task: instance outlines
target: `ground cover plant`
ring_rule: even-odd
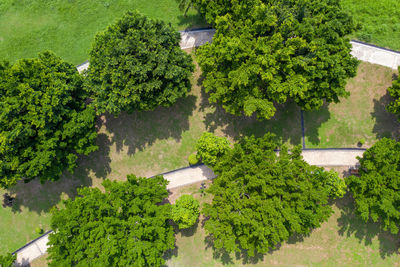
[[[90,64],[88,72],[88,87],[92,97],[94,106],[98,114],[107,112],[117,116],[123,111],[131,112],[145,110],[153,110],[158,106],[171,106],[180,98],[187,95],[191,88],[190,78],[194,68],[191,56],[180,49],[180,35],[174,28],[160,20],[154,20],[135,12],[128,12],[115,23],[111,25],[103,32],[97,34],[90,53]]]
[[[53,1],[39,0],[5,0],[0,2],[0,58],[12,61],[22,58],[34,57],[38,53],[44,50],[51,50],[66,60],[74,64],[80,64],[88,59],[88,53],[96,33],[104,29],[129,10],[137,10],[148,17],[161,19],[168,23],[171,23],[176,30],[181,30],[187,28],[205,26],[202,18],[192,9],[185,18],[181,13],[175,0],[79,0],[70,1],[58,0]]]
[[[361,28],[356,31],[351,37],[362,41],[397,50],[400,50],[400,36],[398,33],[400,30],[400,2],[396,0],[382,0],[378,1],[370,0],[364,0],[361,2],[358,0],[341,0],[341,3],[344,9],[352,15],[356,23],[360,24]]]
[[[227,112],[238,115],[243,114],[249,116],[256,114],[259,119],[270,119],[276,113],[276,104],[281,104],[291,100],[305,110],[319,109],[326,102],[339,102],[339,98],[348,96],[345,87],[347,79],[355,76],[358,61],[350,55],[351,46],[346,36],[354,30],[352,19],[340,7],[339,0],[335,1],[318,0],[308,1],[264,1],[258,0],[247,3],[222,1],[231,8],[225,16],[218,16],[215,20],[216,33],[211,44],[206,44],[200,47],[196,54],[204,76],[203,86],[210,95],[210,101],[220,103]]]
[[[98,189],[85,187],[78,190],[79,197],[64,201],[65,208],[54,209],[51,224],[54,231],[49,237],[49,247],[48,251],[49,266],[71,266],[75,265],[88,266],[94,265],[121,266],[161,266],[164,262],[163,255],[165,251],[174,247],[174,236],[172,228],[168,223],[171,216],[171,204],[159,204],[169,195],[165,186],[169,183],[161,175],[151,179],[145,178],[139,178],[134,175],[128,175],[126,182],[120,182],[105,180],[103,184],[105,193]]]
[[[56,181],[67,168],[71,172],[76,166],[76,161],[79,154],[87,155],[97,149],[95,142],[97,135],[95,127],[95,112],[93,108],[86,105],[85,101],[88,96],[83,87],[83,78],[72,64],[65,62],[54,54],[49,52],[40,53],[37,58],[20,60],[12,65],[7,62],[0,63],[0,177],[0,186],[5,188],[15,185],[20,180],[28,181],[38,178],[42,182],[49,180]]]

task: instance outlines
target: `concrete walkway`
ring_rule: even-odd
[[[351,54],[359,60],[391,68],[396,70],[400,64],[400,52],[395,51],[356,41],[349,42],[352,44],[352,49]],[[213,37],[215,33],[215,29],[205,29],[203,30],[181,31],[181,40],[180,45],[182,49],[186,49],[200,46],[208,42],[211,42]],[[85,70],[89,67],[89,62],[87,61],[77,66],[78,71],[81,72]]]
[[[334,166],[345,166],[352,167],[358,164],[357,156],[362,156],[364,150],[360,149],[308,149],[303,151],[302,155],[303,155],[305,161],[312,165],[331,167]],[[188,167],[161,174],[170,182],[167,188],[169,189],[187,185],[215,178],[216,176],[211,169],[204,165],[198,165],[193,167]],[[50,232],[45,235],[31,242],[22,248],[16,251],[17,255],[17,266],[26,266],[35,259],[45,254],[47,250],[48,235],[52,232]]]

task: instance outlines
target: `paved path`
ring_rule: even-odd
[[[359,161],[355,158],[358,156],[362,156],[364,150],[360,149],[308,149],[303,151],[303,157],[308,163],[313,165],[330,167],[335,166],[356,166]],[[188,167],[180,169],[163,174],[165,179],[169,181],[168,189],[187,185],[215,178],[216,176],[211,169],[204,165],[200,165],[193,167]],[[46,253],[47,248],[48,236],[50,233],[47,234],[32,242],[17,251],[17,266],[23,266]]]
[[[46,253],[48,246],[47,247],[48,238],[49,234],[53,231],[49,231],[44,235],[33,241],[29,243],[15,252],[17,255],[16,266],[29,266],[29,263]]]
[[[356,41],[351,41],[352,47],[351,54],[359,60],[388,67],[393,69],[397,69],[400,64],[400,52],[398,52],[382,48],[372,45]],[[200,46],[208,42],[211,42],[216,30],[212,29],[205,29],[203,30],[181,31],[181,40],[180,45],[182,49],[186,49]],[[87,61],[77,67],[78,71],[81,72],[89,67],[89,62]]]

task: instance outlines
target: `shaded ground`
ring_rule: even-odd
[[[242,135],[253,134],[260,136],[269,131],[274,132],[290,145],[300,144],[301,134],[299,109],[291,104],[284,108],[271,121],[259,122],[254,118],[237,117],[227,114],[217,106],[209,104],[205,95],[201,93],[201,87],[198,81],[200,77],[200,72],[198,68],[194,75],[192,92],[187,97],[180,100],[173,106],[169,108],[158,108],[154,111],[123,114],[117,118],[109,115],[102,115],[98,121],[99,135],[97,141],[99,150],[86,157],[81,157],[74,174],[66,173],[58,182],[49,182],[43,185],[36,181],[26,184],[22,182],[9,191],[17,200],[13,208],[0,208],[0,229],[8,229],[0,232],[0,254],[6,252],[15,250],[38,236],[35,232],[35,228],[39,225],[45,230],[49,229],[50,216],[49,212],[52,206],[59,204],[62,199],[76,196],[76,189],[81,186],[101,186],[101,182],[106,178],[114,180],[125,180],[127,174],[134,174],[148,177],[168,171],[187,166],[187,157],[195,151],[195,143],[202,133],[207,130],[212,131],[219,135],[224,135],[233,141]],[[0,190],[1,195],[6,191]]]
[[[341,103],[325,105],[320,111],[304,112],[306,148],[314,148],[357,147],[357,143],[362,139],[366,140],[365,147],[368,147],[384,136],[389,137],[398,138],[400,126],[394,115],[386,111],[385,107],[390,101],[390,97],[387,93],[387,88],[391,86],[394,76],[396,72],[388,68],[363,62],[359,66],[357,77],[350,79],[347,85],[347,90],[352,94],[346,99],[341,99]]]
[[[192,228],[181,232],[177,230],[176,241],[177,249],[167,254],[168,266],[242,266],[246,265],[259,266],[400,266],[400,256],[397,251],[399,247],[399,235],[395,236],[382,232],[376,223],[364,223],[359,217],[354,214],[354,202],[351,196],[347,195],[342,199],[333,203],[334,214],[319,228],[315,230],[307,237],[292,237],[289,241],[282,244],[275,250],[266,255],[259,255],[252,259],[243,254],[225,254],[213,250],[212,245],[207,239],[202,224],[203,218],[200,218],[200,222]],[[210,201],[210,195],[202,197],[199,193],[198,184],[193,186],[177,189],[172,196],[174,200],[182,194],[192,194],[203,203]],[[335,169],[342,173],[346,168]]]
[[[187,28],[200,27],[205,25],[202,18],[192,9],[185,18],[178,8],[178,3],[174,0],[51,0],[1,0],[0,5],[0,58],[14,61],[21,58],[34,57],[43,50],[51,50],[64,59],[74,64],[79,64],[88,59],[88,51],[96,33],[103,30],[129,10],[136,10],[152,18],[160,19],[170,23],[177,29],[181,30]]]
[[[21,183],[9,191],[17,200],[13,208],[0,208],[0,234],[0,254],[15,250],[36,237],[35,228],[40,225],[45,231],[49,229],[50,216],[49,212],[52,206],[59,204],[62,199],[75,196],[77,188],[81,186],[101,186],[101,182],[106,178],[117,180],[125,180],[127,174],[133,173],[140,176],[151,176],[175,169],[187,166],[187,157],[195,151],[195,142],[206,129],[234,140],[243,135],[261,136],[268,131],[272,131],[290,145],[296,145],[301,143],[300,113],[298,108],[290,103],[280,108],[273,120],[260,122],[254,118],[238,117],[228,114],[217,105],[208,103],[207,96],[201,92],[199,68],[194,75],[192,92],[169,108],[159,108],[154,111],[123,114],[118,118],[106,115],[98,119],[99,136],[97,140],[100,149],[87,157],[81,157],[74,174],[65,173],[58,182],[49,182],[43,185],[36,181],[27,184]],[[368,146],[387,132],[395,135],[399,128],[393,117],[382,108],[386,100],[385,89],[391,82],[392,72],[385,68],[364,63],[360,65],[359,75],[348,84],[352,93],[352,97],[324,110],[310,114],[305,114],[306,134],[308,147],[315,146],[323,147],[332,146],[355,146],[359,138],[366,137]],[[1,196],[5,190],[0,190]]]

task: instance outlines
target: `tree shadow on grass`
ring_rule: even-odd
[[[132,155],[138,151],[142,150],[147,146],[151,145],[156,141],[162,139],[167,139],[172,138],[179,141],[183,132],[189,130],[189,116],[191,116],[196,106],[196,96],[190,95],[179,100],[172,106],[168,108],[163,107],[159,107],[152,111],[135,112],[131,114],[123,113],[118,117],[116,119],[113,115],[107,114],[104,117],[104,124],[107,131],[111,133],[111,143],[115,144],[117,152],[121,152],[127,146],[127,154]]]
[[[188,14],[184,15],[185,14],[179,15],[178,16],[178,26],[190,25],[185,28],[185,30],[187,30],[210,27],[210,26],[200,14],[196,13],[188,12]]]
[[[398,140],[400,139],[400,124],[395,115],[387,111],[386,107],[393,99],[387,91],[386,94],[378,100],[374,99],[374,111],[370,114],[375,120],[375,124],[373,129],[373,133],[377,135],[375,136],[379,139],[384,137],[391,138]]]
[[[26,183],[19,181],[16,186],[13,187],[8,190],[17,199],[12,208],[12,212],[21,212],[23,206],[39,214],[49,212],[49,210],[63,199],[68,198],[74,198],[77,194],[77,188],[85,186],[90,186],[94,185],[94,182],[100,184],[107,176],[110,171],[110,164],[111,160],[109,156],[110,147],[111,143],[106,134],[99,134],[96,142],[99,148],[98,150],[87,156],[79,156],[77,162],[77,167],[74,171],[74,173],[70,173],[67,171],[56,181],[48,181],[43,184],[42,185],[38,179]]]
[[[312,144],[314,146],[318,146],[321,142],[321,141],[319,133],[319,129],[323,123],[328,121],[331,117],[330,112],[328,108],[329,104],[325,103],[324,104],[319,110],[309,111],[305,111],[303,112],[304,116],[304,120],[305,136],[306,137],[308,142]]]
[[[201,98],[200,111],[205,112],[204,122],[208,131],[213,132],[220,131],[234,140],[238,140],[243,136],[254,135],[259,138],[268,132],[273,133],[284,142],[285,142],[295,145],[301,144],[301,123],[300,110],[293,101],[282,105],[277,105],[277,111],[274,117],[269,120],[265,120],[261,121],[257,119],[255,115],[249,117],[242,115],[243,116],[238,116],[227,113],[219,103],[209,103],[209,94],[205,93],[204,87],[201,92]],[[201,85],[201,79],[199,81]]]
[[[357,213],[355,207],[355,203],[350,193],[347,193],[344,198],[337,200],[335,204],[338,206],[341,211],[341,216],[338,220],[338,225],[340,226],[339,233],[340,235],[349,237],[354,235],[360,242],[367,246],[371,246],[373,239],[377,238],[379,243],[379,250],[381,258],[383,259],[395,253],[398,253],[399,245],[399,241],[400,235],[393,235],[388,232],[381,230],[379,223],[374,223],[371,221],[365,223]]]

